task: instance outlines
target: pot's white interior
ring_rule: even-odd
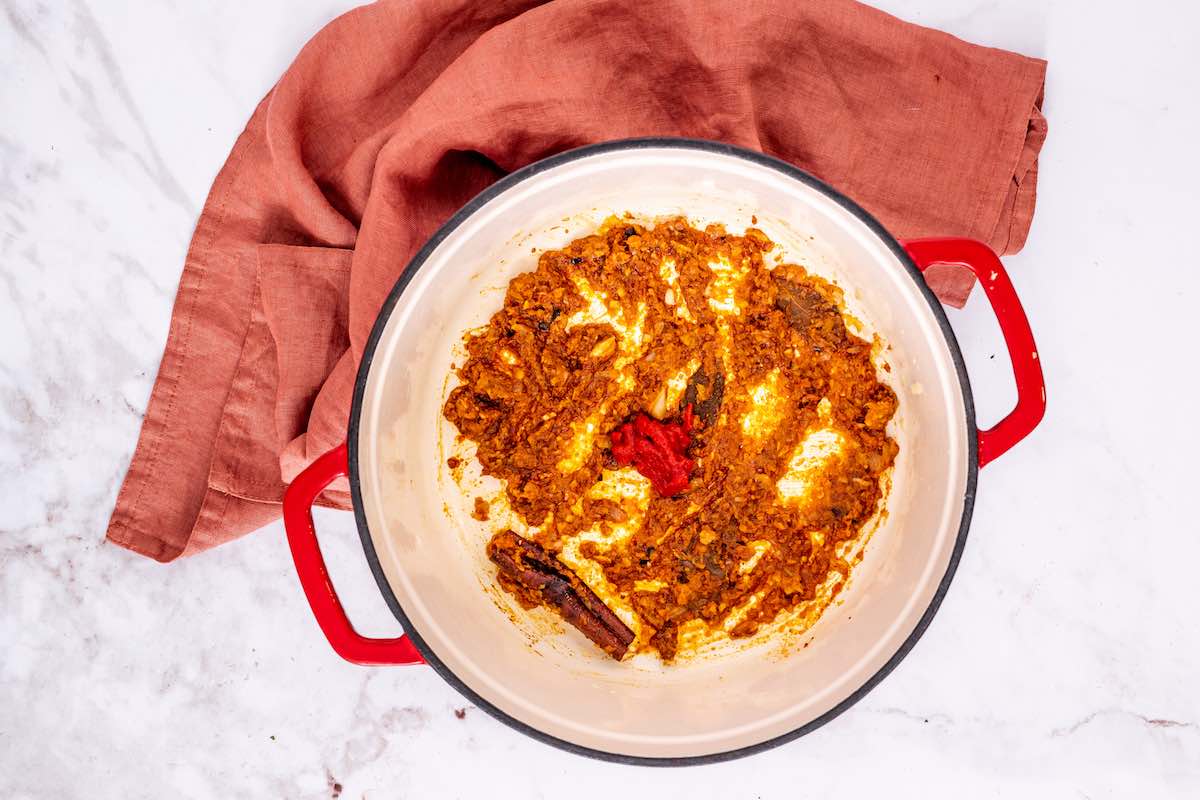
[[[865,224],[826,196],[773,168],[735,156],[697,149],[656,147],[602,152],[571,161],[521,182],[487,202],[446,238],[420,268],[390,316],[371,365],[362,408],[358,443],[363,509],[383,571],[412,625],[436,655],[470,689],[517,720],[574,744],[613,753],[647,757],[684,757],[719,753],[760,743],[803,726],[833,708],[865,683],[896,653],[924,613],[948,567],[963,508],[969,443],[962,393],[947,342],[928,304],[894,254]],[[901,399],[893,430],[901,447],[886,515],[843,594],[805,638],[810,645],[779,656],[757,648],[734,649],[718,657],[667,667],[614,663],[572,629],[560,625],[548,647],[499,608],[482,545],[489,532],[455,509],[454,484],[445,479],[440,437],[454,435],[439,413],[455,348],[465,330],[483,323],[500,305],[507,280],[537,264],[531,249],[564,245],[613,212],[651,216],[682,213],[700,222],[719,220],[738,233],[756,216],[758,225],[797,262],[843,286],[850,311],[888,344],[889,380]]]

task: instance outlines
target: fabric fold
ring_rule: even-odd
[[[1046,62],[977,45],[905,22],[850,0],[756,0],[733,8],[717,0],[565,0],[479,4],[465,0],[386,0],[339,16],[309,42],[252,116],[213,185],[189,247],[163,358],[137,445],[107,532],[110,541],[164,562],[230,540],[278,518],[283,488],[307,463],[344,439],[356,366],[379,307],[411,256],[452,213],[501,175],[552,153],[602,140],[654,134],[716,139],[767,152],[814,173],[858,201],[899,237],[950,235],[982,239],[1002,253],[1019,250],[1028,232],[1036,198],[1037,158],[1047,131],[1040,109]],[[970,277],[944,270],[930,278],[943,301],[961,306],[971,288]],[[334,486],[322,502],[345,508],[346,488]]]

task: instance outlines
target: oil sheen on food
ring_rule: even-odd
[[[536,269],[511,280],[502,307],[486,325],[464,336],[466,356],[442,411],[472,444],[483,473],[501,480],[503,501],[521,522],[519,531],[586,584],[636,635],[627,653],[650,652],[669,662],[718,639],[744,639],[801,609],[821,611],[844,584],[860,550],[849,547],[881,508],[898,446],[887,430],[898,402],[872,360],[873,346],[848,329],[838,288],[792,263],[781,263],[772,241],[754,227],[737,236],[714,224],[700,231],[682,217],[648,223],[612,218],[593,234],[540,255]],[[634,467],[618,465],[610,434],[642,413],[677,426],[691,408],[690,473],[684,491],[664,497]],[[529,608],[540,600],[501,575],[499,582]]]

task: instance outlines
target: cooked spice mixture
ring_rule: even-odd
[[[840,290],[796,265],[763,261],[775,245],[757,228],[735,236],[714,224],[701,232],[680,217],[649,226],[613,218],[594,234],[540,256],[537,268],[510,281],[502,310],[464,340],[467,356],[443,413],[474,444],[483,472],[503,481],[507,499],[537,549],[506,529],[488,545],[501,582],[526,608],[539,604],[554,608],[611,655],[654,650],[666,662],[677,657],[681,630],[723,630],[733,638],[749,636],[784,612],[813,600],[832,575],[850,573],[840,545],[854,538],[878,509],[898,446],[885,430],[898,405],[894,392],[878,378],[870,344],[849,332],[840,309]],[[637,633],[619,629],[586,585],[616,602]]]

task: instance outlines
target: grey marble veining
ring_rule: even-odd
[[[1194,101],[1200,62],[1200,13],[1174,3],[886,1],[886,9],[973,40],[1050,59],[1046,109],[1052,131],[1041,161],[1039,208],[1026,251],[1007,262],[1038,334],[1050,395],[1050,414],[1034,437],[983,471],[971,540],[943,610],[909,659],[859,705],[814,735],[749,760],[682,771],[643,770],[588,761],[547,748],[492,721],[425,668],[363,669],[340,662],[325,643],[303,601],[278,524],[205,555],[164,567],[102,543],[103,533],[150,391],[187,242],[212,179],[253,107],[304,41],[347,2],[2,2],[0,17],[0,798],[300,797],[608,797],[616,784],[661,797],[1190,797],[1200,796],[1200,626],[1196,622],[1200,526],[1194,516],[1197,388],[1193,326],[1200,279],[1193,233],[1200,200],[1200,113]],[[370,578],[348,515],[326,512],[318,520],[326,553],[349,613],[366,633],[397,631]],[[985,302],[978,297],[953,316],[984,421],[998,418],[1014,398],[1007,362]]]

